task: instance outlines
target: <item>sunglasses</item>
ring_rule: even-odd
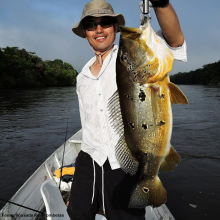
[[[113,19],[104,19],[102,20],[98,23],[94,21],[89,21],[84,24],[83,23],[83,28],[89,31],[93,31],[96,30],[98,25],[99,25],[104,29],[111,27],[114,23]]]

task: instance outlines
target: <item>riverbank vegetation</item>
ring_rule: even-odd
[[[45,87],[68,86],[75,86],[76,82],[77,71],[73,68],[71,64],[64,62],[60,59],[56,59],[53,61],[48,60],[44,61],[33,52],[28,52],[24,49],[20,49],[17,47],[8,47],[4,48],[0,48],[0,89],[21,88],[28,88]]]
[[[194,85],[198,84],[199,85],[220,85],[220,61],[217,62],[205,65],[201,68],[197,69],[193,71],[187,72],[180,72],[176,74],[170,76],[171,83],[172,82],[178,84],[189,84]]]

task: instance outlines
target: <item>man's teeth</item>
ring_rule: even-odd
[[[97,38],[95,39],[97,40],[106,38],[104,37],[99,37]]]

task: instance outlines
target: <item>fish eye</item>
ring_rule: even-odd
[[[127,55],[125,54],[124,53],[121,57],[122,61],[124,61],[128,59]]]

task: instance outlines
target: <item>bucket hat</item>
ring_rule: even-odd
[[[114,17],[119,25],[125,25],[125,20],[123,15],[121,14],[115,14],[113,9],[111,5],[105,1],[103,0],[92,0],[92,1],[86,4],[83,10],[82,15],[80,20],[72,29],[73,32],[77,35],[83,38],[85,38],[83,30],[82,21],[85,18],[89,16],[96,17],[100,17],[107,16]]]

